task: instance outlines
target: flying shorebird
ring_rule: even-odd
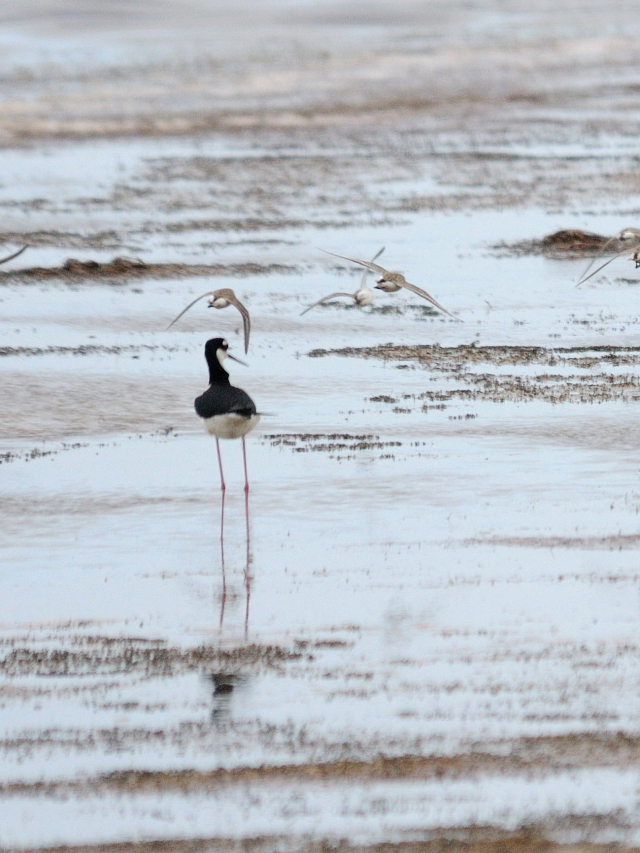
[[[0,264],[7,262],[17,257],[23,253],[28,247],[28,245],[22,246],[22,248],[10,255],[1,259],[0,260]]]
[[[338,255],[331,252],[326,253],[363,266],[381,275],[376,284],[376,288],[388,293],[394,293],[404,288],[420,296],[425,299],[441,311],[454,319],[459,319],[449,312],[424,290],[406,281],[405,277],[399,273],[389,271],[374,263]]]
[[[213,291],[209,291],[199,296],[186,306],[180,313],[169,325],[165,331],[172,327],[190,308],[203,298],[208,297],[208,307],[222,309],[232,305],[239,311],[242,316],[244,331],[244,343],[245,355],[248,351],[251,325],[249,313],[247,309],[238,299],[232,289],[226,288]]]
[[[324,297],[301,312],[301,316],[317,306],[337,297],[344,296],[353,299],[356,305],[360,307],[371,305],[374,298],[374,292],[367,286],[366,281],[370,271],[366,268],[361,279],[360,288],[353,295],[345,292],[336,292]],[[384,247],[382,247],[373,258],[372,262],[376,260],[384,251]]]
[[[621,256],[636,248],[640,243],[640,229],[630,227],[624,229],[617,235],[609,239],[604,245],[598,254],[590,262],[581,277],[576,286],[580,285],[596,274],[611,262]],[[613,243],[625,244],[625,248],[615,254],[595,270],[587,276],[587,274],[593,265],[605,253],[607,249]]]
[[[219,438],[226,439],[242,438],[243,455],[245,478],[245,494],[249,491],[246,454],[245,435],[257,425],[260,419],[253,401],[245,391],[230,384],[228,372],[224,368],[224,359],[229,358],[242,364],[244,363],[228,353],[229,344],[222,338],[215,338],[207,341],[205,348],[205,356],[209,370],[209,388],[194,401],[195,411],[203,420],[208,433],[215,436],[218,458],[222,493],[226,490],[219,444]]]

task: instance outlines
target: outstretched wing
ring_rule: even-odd
[[[633,247],[629,247],[617,253],[602,264],[587,276],[582,278],[575,287],[579,286],[595,275],[610,263],[616,259],[620,257],[633,251]]]
[[[606,241],[604,245],[595,257],[591,259],[591,260],[580,277],[578,284],[580,284],[588,279],[586,279],[587,274],[593,265],[605,254],[608,247],[613,243],[620,242],[620,235],[625,233],[625,231],[631,231],[635,233],[637,229],[628,228]],[[637,233],[636,244],[640,244],[640,233]],[[634,248],[630,246],[629,248]]]
[[[360,285],[360,289],[364,288],[366,284],[367,278],[371,270],[365,267],[362,277]],[[372,264],[385,250],[384,245],[374,256],[371,261]]]
[[[0,264],[7,262],[17,257],[23,253],[28,247],[28,245],[26,245],[14,253],[4,258],[0,259]]]
[[[248,311],[244,305],[239,301],[234,292],[229,290],[225,292],[225,297],[235,306],[242,316],[244,331],[244,349],[246,355],[248,350],[251,326],[250,316]]]
[[[354,299],[356,298],[355,294],[350,294],[342,292],[336,292],[325,297],[310,306],[303,311],[300,316],[302,316],[313,308],[334,298],[343,296]],[[360,288],[361,289],[365,286],[367,277],[369,272],[372,268],[369,262],[354,261],[365,266],[365,270],[361,279]],[[386,247],[382,247],[376,254],[372,260],[371,265],[384,251]],[[333,255],[353,262],[353,260],[339,255]],[[374,265],[375,269],[379,270],[383,269]],[[325,252],[329,254],[333,254],[335,253]]]
[[[578,284],[582,283],[583,280],[587,280],[583,277],[585,277],[591,268],[602,256],[606,251],[609,246],[613,243],[618,241],[618,236],[608,239],[599,252],[592,258],[583,272],[580,277]]]
[[[325,250],[320,250],[333,256],[361,265],[383,276],[388,275],[389,271],[378,265],[372,262],[370,262],[339,255]],[[378,257],[381,252],[380,251],[376,257]]]
[[[303,311],[300,316],[302,316],[313,308],[330,300],[337,297],[347,297],[355,300],[354,294],[343,292],[336,292],[326,296],[314,303]]]
[[[417,286],[405,281],[401,286],[420,296],[430,302],[436,308],[454,319],[458,320],[461,318],[457,318],[441,305],[431,296],[425,291]]]
[[[415,293],[428,301],[441,311],[454,319],[460,320],[449,312],[424,290],[410,283],[399,273],[393,273],[393,282]],[[366,268],[378,273],[383,277],[391,275],[389,271],[374,263],[342,256],[323,250],[321,250],[336,257],[356,263],[366,267]],[[381,252],[374,256],[377,258]]]
[[[208,296],[212,295],[212,291],[208,291],[195,299],[184,308],[180,313],[169,325],[165,330],[166,331],[170,328],[194,305],[200,300]]]

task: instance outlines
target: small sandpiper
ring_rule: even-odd
[[[423,289],[407,281],[402,273],[391,272],[375,263],[346,257],[322,250],[329,254],[360,265],[372,271],[377,273],[381,276],[374,287],[387,293],[394,293],[404,288],[423,298],[429,302],[440,311],[456,320],[461,320],[452,314]]]
[[[195,299],[191,302],[174,318],[165,331],[168,331],[182,316],[201,299],[208,297],[208,307],[213,308],[222,309],[230,306],[234,306],[242,316],[244,331],[244,349],[246,354],[248,350],[251,327],[251,322],[249,312],[242,302],[238,299],[233,290],[229,288],[225,288],[214,291],[208,291]]]
[[[324,297],[305,309],[300,316],[304,315],[313,308],[321,304],[323,304],[337,297],[347,297],[353,299],[355,304],[359,307],[363,307],[371,305],[374,299],[374,293],[367,285],[367,278],[370,270],[365,268],[358,291],[352,294],[345,292],[336,292]],[[373,258],[372,263],[385,251],[383,246]]]
[[[594,276],[601,270],[610,263],[628,252],[632,251],[640,245],[640,230],[633,227],[627,227],[620,232],[614,237],[610,238],[603,246],[600,251],[590,262],[580,278],[576,286],[579,286]],[[588,272],[594,264],[605,254],[608,248],[614,243],[624,247],[615,254],[591,273]]]

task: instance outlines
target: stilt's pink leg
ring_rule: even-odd
[[[225,610],[227,593],[226,580],[225,556],[224,549],[224,523],[225,501],[225,493],[223,489],[222,493],[221,506],[220,533],[221,567],[222,577],[222,591],[219,627],[222,631]]]
[[[245,477],[245,493],[248,493],[249,489],[248,474],[247,468],[246,449],[246,445],[244,435],[242,439],[243,456]]]
[[[224,493],[226,489],[226,486],[224,478],[222,462],[219,441],[218,437],[216,435],[216,443],[220,474],[221,486],[221,491]]]
[[[251,585],[251,574],[250,527],[249,504],[249,491],[247,485],[245,489],[245,507],[246,529],[246,555],[245,576],[246,598],[245,621],[244,629],[245,641],[248,636],[249,616]]]

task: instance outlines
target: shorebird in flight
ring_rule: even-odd
[[[347,297],[353,299],[356,305],[360,307],[371,305],[374,298],[374,293],[366,284],[367,278],[369,274],[369,269],[365,269],[361,280],[360,287],[356,292],[352,294],[344,292],[336,292],[324,297],[304,310],[300,316],[302,316],[313,308],[337,297]],[[373,258],[372,262],[376,260],[384,251],[384,247],[382,247]]]
[[[232,305],[239,311],[242,316],[244,331],[244,349],[246,354],[248,350],[251,326],[250,316],[247,309],[236,296],[232,289],[227,288],[214,291],[209,291],[199,296],[186,306],[180,313],[169,325],[165,331],[172,327],[183,315],[201,299],[208,297],[208,307],[213,308],[222,309]]]
[[[640,246],[640,229],[631,227],[623,229],[618,235],[609,239],[604,245],[598,254],[590,262],[581,277],[576,286],[580,285],[595,275],[606,266],[614,260]],[[609,246],[614,243],[622,244],[626,247],[615,254],[595,270],[588,275],[587,274],[591,268],[606,251]]]
[[[227,341],[222,338],[215,338],[207,341],[205,348],[205,357],[209,370],[209,388],[194,401],[195,411],[203,420],[208,433],[215,436],[218,458],[222,493],[226,490],[219,444],[219,438],[226,439],[242,438],[243,455],[245,478],[245,493],[249,491],[246,456],[245,435],[257,425],[260,419],[254,402],[246,392],[230,384],[228,372],[224,369],[224,361],[228,358],[243,364],[240,360],[229,354]]]
[[[439,310],[456,320],[460,320],[449,312],[424,290],[413,284],[406,281],[405,277],[399,273],[389,271],[374,263],[335,254],[331,252],[327,253],[340,258],[363,266],[372,271],[377,273],[381,276],[377,281],[376,288],[388,293],[393,293],[398,291],[403,288],[408,290],[424,298]]]
[[[22,246],[22,248],[8,256],[0,259],[0,264],[7,262],[17,257],[23,253],[28,247],[28,245]]]

